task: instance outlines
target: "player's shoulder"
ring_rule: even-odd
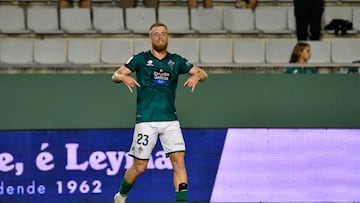
[[[149,52],[143,51],[141,52],[139,52],[135,54],[131,57],[131,61],[138,62],[145,60],[145,58],[149,58],[148,53]]]
[[[142,51],[140,52],[139,52],[135,54],[134,53],[134,57],[144,57],[148,51]]]
[[[177,53],[169,52],[168,50],[167,54],[172,57],[182,57]]]
[[[176,60],[184,60],[185,58],[179,54],[178,53],[174,53],[168,52],[168,57]]]

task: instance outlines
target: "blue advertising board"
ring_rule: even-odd
[[[360,202],[360,129],[258,129],[235,128],[233,129],[183,129],[187,149],[186,160],[189,182],[188,202],[296,202]],[[132,163],[132,158],[127,155],[132,139],[132,129],[104,129],[100,130],[44,130],[0,131],[0,203],[103,203],[113,202],[113,196],[118,190],[125,171]],[[149,161],[148,170],[138,178],[128,197],[128,203],[149,203],[174,202],[173,174],[171,164],[158,142]]]
[[[132,163],[132,158],[126,154],[130,148],[133,130],[51,130],[19,131],[0,131],[0,203],[9,203],[23,202],[32,203],[89,203],[94,202],[98,203],[113,202],[113,196],[118,190],[125,171]],[[226,133],[226,129],[210,130],[203,130],[187,129],[183,131],[187,149],[186,158],[190,186],[189,197],[193,201],[204,202],[209,201]],[[135,186],[129,195],[128,202],[172,202],[175,195],[174,191],[172,166],[158,141],[148,165],[148,170],[138,178]]]

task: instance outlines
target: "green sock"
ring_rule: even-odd
[[[184,191],[176,192],[176,203],[186,203],[187,201],[187,192],[186,190]]]
[[[128,193],[131,189],[133,185],[133,184],[128,183],[124,177],[123,179],[119,192],[120,190],[120,194],[123,196],[127,196]]]

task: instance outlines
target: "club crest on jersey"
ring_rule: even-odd
[[[154,65],[152,60],[148,60],[146,66],[154,66]]]
[[[172,71],[175,64],[175,62],[174,61],[170,59],[168,62],[168,64],[171,69]]]

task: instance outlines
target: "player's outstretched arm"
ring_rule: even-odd
[[[188,78],[184,84],[184,86],[189,87],[191,88],[191,92],[193,92],[194,91],[196,86],[198,82],[202,82],[207,80],[208,78],[208,76],[206,72],[201,68],[197,66],[193,66],[188,73],[192,76]]]
[[[127,87],[132,94],[133,92],[133,88],[137,86],[138,87],[140,87],[140,84],[132,77],[129,75],[133,72],[130,69],[125,66],[121,66],[117,71],[116,70],[112,76],[112,81],[116,83],[124,83],[125,87],[126,85]]]

